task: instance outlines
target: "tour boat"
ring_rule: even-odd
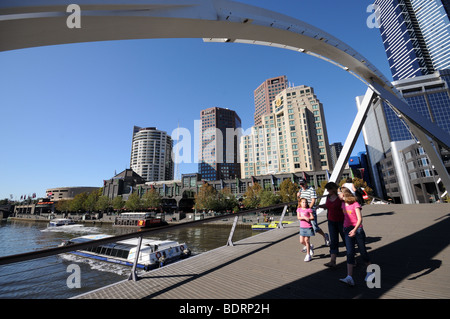
[[[130,213],[123,213],[115,219],[113,226],[137,227],[142,228],[151,227],[155,227],[167,225],[167,222],[160,218],[156,218],[156,213],[145,213],[134,212]]]
[[[72,219],[66,218],[57,218],[59,219],[54,219],[49,222],[49,226],[52,227],[56,227],[60,226],[71,225],[75,224],[75,223]]]
[[[157,268],[176,260],[185,258],[190,256],[191,252],[185,243],[181,244],[175,241],[146,239],[143,237],[141,245],[137,267],[146,270]],[[70,253],[84,257],[91,258],[112,263],[120,264],[128,266],[134,266],[136,250],[138,242],[138,238],[131,239],[108,243],[71,252]],[[107,238],[113,236],[104,234],[82,236],[65,241],[59,246],[64,246]]]
[[[260,223],[252,225],[252,230],[265,230],[274,229],[278,227],[279,221],[274,221],[272,222]],[[282,224],[284,226],[293,223],[292,221],[283,221]]]

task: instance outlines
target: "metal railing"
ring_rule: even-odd
[[[239,216],[273,210],[283,207],[283,210],[277,228],[283,228],[282,222],[289,205],[297,205],[297,201],[284,203],[274,205],[261,208],[239,211],[239,212],[205,218],[188,222],[180,222],[179,224],[175,224],[148,229],[142,229],[138,231],[130,233],[91,241],[84,243],[78,243],[65,246],[52,248],[36,251],[0,257],[0,265],[4,265],[36,259],[84,249],[91,247],[95,247],[104,244],[134,238],[139,238],[138,242],[136,255],[134,263],[132,267],[131,273],[128,279],[131,280],[138,280],[136,268],[140,250],[140,245],[144,236],[151,234],[163,233],[167,231],[196,226],[226,218],[234,217],[234,219],[226,246],[233,246],[232,238],[238,221]]]

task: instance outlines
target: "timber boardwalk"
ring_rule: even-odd
[[[373,263],[380,267],[380,288],[369,288],[364,281],[366,267],[358,255],[354,272],[355,286],[349,287],[338,280],[346,276],[346,265],[345,248],[341,242],[336,268],[330,269],[323,265],[329,261],[329,248],[324,245],[323,237],[318,234],[310,239],[315,247],[312,262],[303,262],[305,254],[300,252],[298,233],[298,221],[283,228],[272,230],[235,242],[233,246],[224,246],[143,274],[138,281],[124,281],[75,297],[75,299],[251,299],[332,298],[356,298],[421,299],[450,298],[450,204],[421,204],[419,205],[367,205],[363,207],[363,223],[367,237],[366,245]],[[328,233],[325,212],[318,217],[320,227]]]

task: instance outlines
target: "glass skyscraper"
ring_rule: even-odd
[[[385,48],[393,79],[392,83],[412,109],[450,134],[450,24],[449,20],[450,0],[376,0],[375,4],[380,16],[380,32]],[[419,145],[400,115],[395,113],[387,104],[378,100],[372,106],[367,116],[363,130],[364,138],[372,169],[372,185],[380,196],[388,196],[396,202],[410,203],[425,202],[439,199],[442,192],[437,182],[438,176],[420,144]],[[441,147],[440,152],[444,166],[450,171],[450,153]],[[362,99],[360,96],[357,100],[359,107]]]
[[[240,178],[239,151],[239,144],[241,125],[241,120],[235,111],[226,108],[212,107],[201,111],[201,127],[199,163],[199,172],[202,176],[202,179],[212,181],[236,178]]]
[[[450,1],[446,0],[376,0],[375,4],[380,17],[380,30],[394,81],[430,74],[437,70],[450,68],[450,22],[449,18],[450,6]]]
[[[409,106],[429,120],[433,122],[441,128],[450,134],[450,69],[437,71],[430,75],[409,79],[402,80],[393,82],[394,85],[400,92],[409,105]],[[413,138],[408,129],[408,128],[394,112],[390,107],[383,103],[386,120],[388,124],[389,132],[391,141],[399,141]]]

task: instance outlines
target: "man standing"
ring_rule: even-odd
[[[297,194],[298,199],[302,198],[306,198],[308,201],[310,207],[313,211],[314,220],[311,221],[313,228],[314,232],[321,234],[324,238],[326,247],[327,246],[329,246],[329,237],[327,233],[324,233],[318,225],[317,222],[316,208],[314,207],[315,201],[316,203],[317,195],[315,190],[312,186],[308,186],[305,179],[300,179],[299,184],[300,184],[300,188]]]

